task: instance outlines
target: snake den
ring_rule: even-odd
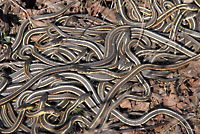
[[[0,0],[0,134],[122,134],[200,134],[200,0]]]

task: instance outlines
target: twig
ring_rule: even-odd
[[[31,24],[34,24],[31,17],[30,16],[26,9],[25,9],[19,4],[14,0],[11,0],[11,2],[17,6],[26,13],[27,16],[29,21],[30,21]]]

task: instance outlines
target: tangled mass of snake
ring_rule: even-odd
[[[141,128],[150,120],[159,115],[167,116],[171,119],[177,120],[181,127],[183,133],[194,134],[193,127],[184,115],[175,110],[165,107],[160,107],[148,110],[141,115],[130,116],[120,108],[120,103],[125,100],[129,100],[142,103],[151,101],[152,91],[149,79],[164,81],[172,81],[175,79],[166,77],[169,73],[185,67],[192,61],[198,60],[200,57],[199,51],[200,47],[200,28],[199,24],[200,14],[200,1],[196,0],[192,3],[187,4],[179,0],[112,0],[109,5],[116,21],[110,21],[103,15],[99,17],[81,13],[65,13],[76,5],[84,2],[76,1],[67,3],[65,7],[56,12],[43,14],[35,16],[23,21],[20,25],[16,35],[8,35],[1,40],[0,67],[1,67],[0,86],[0,133],[36,133],[40,134],[45,133],[72,133],[78,131],[82,133],[94,133],[104,128],[119,130],[121,126],[125,126],[129,129]],[[51,20],[44,26],[32,27],[34,21],[44,21]],[[143,91],[139,93],[134,90],[135,83],[141,86]],[[34,41],[33,37],[38,37]]]

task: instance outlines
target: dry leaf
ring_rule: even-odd
[[[186,69],[184,75],[184,76],[189,77],[198,77],[200,73],[200,61],[192,61]]]
[[[162,97],[162,96],[156,93],[152,93],[152,97],[156,99],[157,100],[159,104],[163,102]]]
[[[154,120],[156,120],[157,122],[161,122],[162,119],[163,121],[163,114],[160,114],[156,116],[155,115]]]
[[[200,79],[199,79],[194,82],[190,84],[193,88],[199,88],[200,86]]]
[[[130,109],[131,108],[131,104],[129,100],[126,99],[122,101],[120,105],[121,108],[126,108]]]
[[[186,84],[181,84],[180,87],[181,90],[184,90],[189,89],[184,85]]]
[[[119,24],[118,23],[115,13],[117,13],[115,11],[108,8],[105,8],[102,12],[102,14],[103,18],[115,24]]]
[[[184,98],[183,102],[189,105],[190,105],[190,101],[188,97],[186,98]]]
[[[188,81],[188,85],[189,83],[191,87],[192,85],[193,87],[194,79],[189,79]]]
[[[196,134],[199,134],[200,132],[200,124],[198,124],[194,126],[194,130]]]
[[[162,94],[161,95],[165,93],[166,92],[162,89],[164,88],[161,88],[158,84],[154,84],[156,83],[152,80],[150,80],[150,84],[153,88],[153,92],[158,94]]]
[[[128,132],[124,132],[121,134],[132,134],[134,133],[130,131]],[[119,129],[128,129],[128,127],[127,126],[123,126]]]
[[[34,28],[39,27],[48,26],[46,22],[41,21],[37,20],[31,20],[32,24],[32,25]]]
[[[189,98],[192,102],[193,103],[197,105],[199,104],[199,98],[196,96],[190,96]]]
[[[174,84],[171,83],[169,88],[170,88],[171,91],[170,94],[176,94],[176,91],[174,87]]]
[[[37,5],[42,5],[44,1],[45,0],[36,0]]]
[[[174,119],[169,120],[168,118],[168,120],[171,122],[167,123],[162,129],[161,128],[159,132],[162,134],[164,134],[169,130],[173,127],[171,126],[175,126],[178,122],[178,120]],[[171,132],[171,131],[170,130],[170,132]]]
[[[181,130],[180,126],[178,125],[176,125],[174,132],[174,134],[178,134],[182,133]]]
[[[177,96],[178,95],[172,94],[168,95],[170,96],[166,96],[163,98],[163,102],[165,106],[169,106],[170,107],[176,105],[178,101]]]
[[[101,14],[103,18],[104,19],[111,22],[115,24],[118,24],[118,22],[116,18],[116,14],[115,16],[116,11],[108,8],[104,6],[101,5],[99,1],[96,1],[96,2],[92,4],[93,3],[89,2],[86,3],[87,7],[86,5],[86,10],[87,10],[89,15],[95,16],[99,16],[97,15]]]
[[[181,102],[180,102],[178,103],[177,104],[177,108],[182,109],[186,108],[187,107],[189,106],[185,103]]]
[[[172,109],[180,113],[182,113],[182,112],[179,108],[178,109],[176,105],[174,105],[170,107]]]
[[[141,86],[136,85],[132,87],[132,91],[135,92],[144,92],[144,88]]]
[[[193,93],[197,91],[199,89],[197,88],[189,87],[189,88]]]
[[[132,132],[124,132],[121,134],[135,134]]]
[[[160,133],[163,129],[164,126],[162,125],[160,126],[158,126],[154,128],[157,133]]]
[[[174,73],[171,73],[167,75],[166,78],[174,78]]]
[[[50,1],[46,1],[45,0],[44,5],[48,7],[54,4],[55,3]]]
[[[37,36],[33,36],[32,35],[31,40],[35,42],[39,40],[38,39],[42,36],[38,35],[35,35]]]
[[[135,111],[148,111],[149,109],[150,103],[148,102],[136,102],[135,106],[131,108]]]
[[[145,123],[145,125],[152,126],[156,124],[156,122],[152,120],[149,120],[149,121]]]
[[[186,68],[180,68],[182,69],[178,69],[178,74],[184,74],[186,70]]]
[[[192,3],[194,1],[192,0],[182,0],[183,3]]]
[[[87,1],[86,4],[86,9],[89,15],[96,16],[96,15],[98,11],[100,6],[101,6],[99,1],[97,1],[94,3],[90,2],[92,1]]]

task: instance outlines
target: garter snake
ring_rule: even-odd
[[[20,60],[26,60],[19,65],[3,65],[12,70],[8,77],[0,76],[1,83],[0,88],[2,95],[9,94],[0,99],[1,111],[1,120],[6,128],[0,128],[0,132],[5,133],[12,133],[18,129],[27,133],[40,133],[38,124],[41,124],[42,129],[55,133],[69,133],[75,122],[82,122],[81,126],[86,126],[90,131],[105,124],[111,114],[125,124],[132,126],[138,126],[145,123],[159,114],[168,115],[178,120],[185,128],[187,133],[192,134],[193,131],[188,122],[179,114],[171,110],[163,108],[153,110],[137,119],[131,119],[127,118],[116,108],[124,98],[137,101],[148,101],[151,94],[150,86],[144,77],[149,78],[139,72],[146,70],[158,70],[158,72],[149,72],[157,78],[169,74],[161,71],[175,70],[187,65],[192,61],[200,58],[200,54],[195,53],[187,46],[195,44],[198,46],[199,33],[197,29],[196,17],[198,13],[199,8],[193,4],[183,4],[179,1],[166,1],[148,0],[149,6],[138,6],[137,1],[130,0],[126,4],[131,7],[127,15],[124,5],[123,0],[115,0],[116,7],[119,14],[116,14],[120,27],[100,19],[85,15],[76,14],[61,17],[54,21],[49,23],[51,26],[40,27],[25,31],[30,22],[27,20],[21,25],[15,41],[11,47]],[[147,61],[145,58],[152,54],[152,59],[148,60],[155,63],[161,57],[174,58],[175,63],[171,65],[143,64]],[[130,94],[129,90],[136,81],[135,76],[145,89],[144,96],[135,96]],[[33,20],[40,20],[58,17],[71,7],[76,2],[72,2],[57,13],[35,16]],[[72,115],[72,111],[79,114],[76,110],[77,107],[83,108],[88,113],[85,115]],[[10,60],[10,56],[11,52],[8,45],[6,54],[4,55],[6,60]],[[31,41],[31,37],[37,35],[41,37],[36,41]],[[78,24],[80,20],[81,24],[76,27],[72,23]],[[161,48],[167,46],[165,49],[156,50],[157,47]],[[188,42],[186,44],[182,43],[186,38]],[[176,55],[176,50],[180,53],[182,55]],[[181,62],[179,60],[190,58]],[[90,27],[84,26],[91,23]],[[194,2],[199,6],[198,1]],[[11,60],[18,60],[16,57]],[[184,34],[187,34],[184,39]],[[143,58],[140,57],[147,56]]]
[[[200,54],[189,59],[179,63],[172,65],[161,66],[161,65],[146,64],[142,64],[132,70],[130,74],[129,74],[125,77],[118,83],[115,84],[109,92],[104,101],[104,104],[102,104],[100,110],[97,115],[96,114],[95,120],[93,120],[90,126],[91,129],[97,127],[98,124],[104,119],[107,114],[106,110],[110,104],[111,102],[110,98],[113,98],[114,95],[117,94],[118,91],[120,87],[124,85],[125,83],[131,79],[141,71],[146,69],[161,70],[173,70],[184,66],[188,64],[189,64],[189,62],[193,60],[198,59],[200,58]],[[145,98],[140,98],[143,99],[145,100]]]
[[[59,130],[59,131],[63,130],[66,126],[66,125],[64,126],[65,123],[68,118],[69,114],[80,104],[87,99],[90,95],[91,94],[87,93],[85,94],[84,94],[80,96],[79,97],[74,103],[75,104],[73,104],[66,109],[63,114],[59,123],[57,124],[53,124],[47,123],[49,122],[44,119],[46,118],[42,118],[41,123],[42,121],[42,124],[44,127],[46,129],[53,132],[55,131],[56,132],[55,130]]]

